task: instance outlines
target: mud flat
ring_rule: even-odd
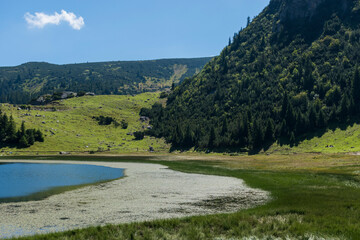
[[[64,163],[97,165],[125,169],[125,178],[101,184],[89,186],[55,195],[40,201],[35,201],[0,204],[0,238],[28,235],[73,229],[96,225],[115,224],[161,219],[210,214],[224,212],[232,212],[264,204],[269,198],[268,192],[258,189],[248,188],[241,179],[208,175],[182,173],[171,170],[164,166],[158,164],[98,162],[56,161],[56,163]],[[54,163],[54,161],[11,161],[1,160],[0,162],[19,162]]]

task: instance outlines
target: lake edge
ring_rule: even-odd
[[[1,198],[0,196],[0,206],[4,203],[14,203],[34,201],[40,201],[55,195],[85,187],[90,186],[94,186],[110,182],[121,179],[125,177],[125,170],[127,169],[122,169],[123,172],[121,177],[107,180],[103,180],[90,183],[70,185],[64,186],[51,187],[48,189],[42,191],[38,191],[24,196],[9,197]],[[12,164],[16,163],[35,164],[55,164],[84,165],[95,166],[91,164],[83,164],[65,163],[49,162],[45,163],[41,162],[36,162],[29,160],[19,161],[17,160],[11,161],[6,160],[4,161],[0,159],[0,165]]]

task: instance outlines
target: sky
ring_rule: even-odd
[[[0,66],[14,66],[27,62],[37,61],[59,64],[90,62],[157,59],[168,58],[182,58],[205,57],[218,55],[228,42],[229,37],[246,25],[247,16],[252,18],[260,13],[268,4],[270,0],[125,0],[10,0],[0,0]]]

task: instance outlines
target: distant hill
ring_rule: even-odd
[[[14,67],[0,67],[0,102],[15,103],[27,103],[32,99],[44,94],[51,94],[55,92],[66,91],[83,92],[91,92],[108,95],[113,94],[136,94],[144,92],[170,89],[173,82],[177,84],[187,77],[191,77],[195,74],[199,72],[202,68],[211,58],[195,58],[191,59],[169,59],[142,61],[128,61],[108,62],[56,65],[43,62],[33,62],[27,63]]]
[[[209,62],[198,75],[184,81],[169,95],[166,108],[156,104],[151,111],[143,109],[142,114],[150,115],[154,127],[149,133],[155,136],[163,136],[176,148],[194,148],[227,151],[257,151],[268,148],[274,143],[296,145],[313,134],[330,127],[336,129],[337,125],[349,125],[357,120],[360,114],[360,75],[359,71],[360,55],[360,0],[271,0],[269,4],[246,28],[235,34],[233,38],[220,54]]]

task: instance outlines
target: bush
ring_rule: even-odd
[[[122,128],[123,129],[127,129],[128,127],[128,123],[123,119],[120,124]]]
[[[145,133],[146,132],[137,131],[135,132],[134,133],[135,140],[140,140],[144,139]]]
[[[105,117],[101,115],[102,116],[96,117],[95,116],[92,118],[97,120],[99,125],[109,125],[113,122],[116,122],[114,121],[116,120],[111,117]]]
[[[163,91],[160,95],[160,99],[167,98],[168,97],[168,93],[164,92]]]

